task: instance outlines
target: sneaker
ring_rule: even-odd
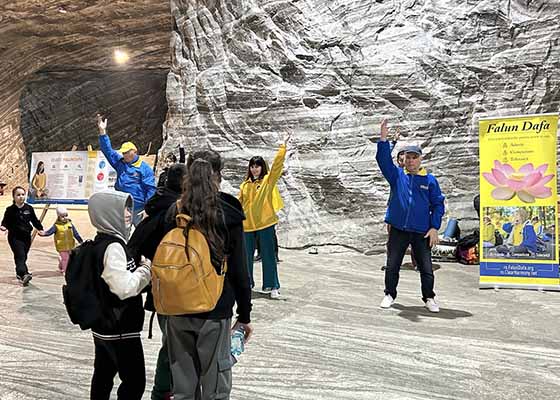
[[[386,294],[383,299],[380,305],[380,307],[386,309],[391,307],[391,306],[394,302],[394,300],[391,295],[387,294]]]
[[[439,313],[440,309],[438,304],[437,303],[434,298],[428,298],[425,303],[425,307],[431,312],[435,313]]]
[[[23,286],[27,286],[31,280],[32,278],[31,274],[25,274],[22,279],[21,281]]]
[[[263,258],[259,255],[256,255],[254,258],[254,262],[260,262],[262,259]]]
[[[270,293],[270,298],[273,299],[278,299],[280,298],[280,294],[278,289],[272,289]]]
[[[263,288],[262,291],[263,293],[267,293],[267,294],[271,292],[272,290],[272,288],[270,287],[265,287],[267,288]]]

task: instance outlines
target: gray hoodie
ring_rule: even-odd
[[[116,242],[110,244],[106,249],[103,259],[104,270],[101,276],[109,287],[110,291],[116,295],[122,300],[138,295],[149,282],[151,278],[150,264],[148,260],[142,261],[137,267],[132,258],[127,257],[126,251],[120,243]],[[92,195],[88,202],[88,212],[92,225],[101,233],[117,237],[127,243],[129,238],[132,224],[126,224],[124,215],[126,207],[132,210],[133,202],[131,195],[127,193],[115,191],[104,191]]]

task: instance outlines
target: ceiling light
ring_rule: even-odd
[[[130,57],[128,53],[126,51],[119,49],[115,49],[114,52],[113,56],[116,63],[119,64],[123,64],[127,63]]]

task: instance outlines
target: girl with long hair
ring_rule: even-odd
[[[247,257],[247,263],[252,287],[254,287],[253,270],[253,257],[257,240],[259,245],[259,253],[262,259],[263,277],[262,291],[270,293],[271,299],[278,299],[280,286],[275,252],[274,231],[275,225],[279,222],[274,208],[273,197],[274,189],[282,173],[286,149],[291,134],[287,134],[275,157],[270,171],[268,171],[266,163],[262,157],[258,156],[252,157],[249,163],[246,178],[241,184],[239,198],[246,216],[244,223],[245,240]]]
[[[47,177],[45,173],[44,166],[44,161],[39,161],[37,165],[36,172],[32,179],[31,185],[33,190],[33,193],[36,198],[42,198],[47,196],[47,192],[46,188],[47,184]]]
[[[250,324],[251,300],[251,290],[246,264],[246,256],[243,244],[243,210],[237,198],[220,191],[222,163],[219,153],[209,150],[195,152],[189,156],[183,194],[178,204],[171,206],[167,214],[166,232],[176,227],[175,217],[179,213],[186,214],[192,218],[187,225],[184,234],[188,236],[188,230],[192,227],[203,233],[209,245],[212,263],[217,273],[221,273],[222,262],[227,258],[227,267],[222,294],[214,310],[203,313],[168,317],[167,328],[167,338],[173,385],[174,398],[196,398],[202,400],[219,399],[229,399],[232,379],[231,370],[231,330],[242,329],[245,333],[245,340],[249,339],[253,330]],[[233,327],[231,323],[233,304],[237,304],[237,317]]]

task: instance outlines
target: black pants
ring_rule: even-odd
[[[145,389],[146,379],[144,357],[141,340],[139,337],[116,340],[102,340],[94,337],[95,353],[94,372],[91,384],[90,400],[109,400],[113,386],[114,377],[118,372],[121,383],[117,391],[117,400],[141,400]]]
[[[385,272],[385,293],[391,295],[395,300],[397,296],[397,289],[399,278],[400,267],[407,248],[411,245],[413,254],[414,254],[420,274],[422,295],[423,300],[435,297],[434,289],[434,278],[431,257],[431,251],[428,238],[424,238],[424,234],[412,232],[405,232],[392,226],[389,233],[388,250],[388,257],[387,266]]]
[[[16,271],[16,275],[21,278],[25,275],[29,273],[28,268],[26,263],[28,254],[31,244],[31,237],[21,238],[8,235],[8,242],[11,249],[13,253]]]

